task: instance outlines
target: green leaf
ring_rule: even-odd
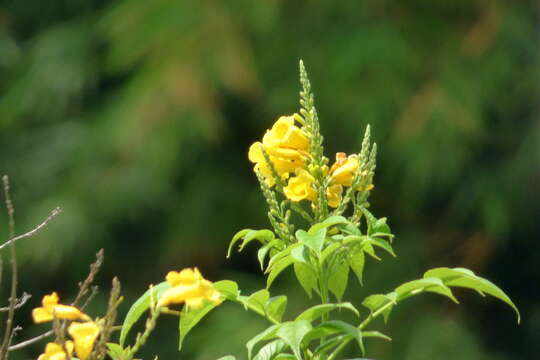
[[[350,223],[345,217],[341,216],[332,216],[319,223],[315,224],[311,226],[308,232],[311,236],[317,233],[320,229],[327,228],[333,226],[337,224],[350,224]]]
[[[288,257],[295,248],[302,246],[302,244],[296,243],[295,243],[280,251],[276,253],[271,257],[266,270],[267,273],[270,272],[275,263],[276,263],[284,258]]]
[[[272,360],[296,360],[296,357],[294,355],[290,354],[279,354]]]
[[[312,328],[311,323],[305,320],[296,321],[283,323],[281,327],[277,330],[277,336],[283,340],[288,344],[295,355],[298,359],[303,359],[300,350],[300,345],[304,337]]]
[[[342,247],[342,244],[339,242],[334,242],[329,245],[322,251],[321,258],[321,262],[324,262],[327,258],[335,253],[335,251]]]
[[[299,242],[304,244],[310,248],[315,251],[316,254],[320,254],[323,247],[327,229],[326,228],[322,228],[312,234],[311,234],[303,230],[298,230],[295,235]]]
[[[365,262],[365,257],[364,252],[360,247],[355,247],[348,257],[348,261],[351,268],[357,277],[360,284],[363,285],[363,273]]]
[[[309,264],[309,250],[306,246],[302,245],[299,246],[294,248],[291,252],[291,256],[298,262],[304,263],[305,264]]]
[[[153,296],[156,302],[164,291],[170,288],[170,286],[167,282],[163,282],[156,285],[149,289],[140,297],[135,301],[129,310],[126,316],[122,325],[119,342],[120,346],[124,346],[125,341],[127,336],[129,332],[132,327],[145,312],[149,309],[151,297]]]
[[[270,295],[268,291],[269,290],[263,289],[252,294],[247,298],[245,303],[253,309],[264,315],[265,313],[265,306],[270,296]]]
[[[362,332],[358,328],[347,323],[342,321],[337,320],[333,320],[321,324],[317,328],[325,331],[327,336],[330,334],[341,334],[352,337],[357,343],[363,355],[365,352],[364,346],[362,338]],[[309,337],[309,341],[311,341],[315,338],[312,337],[313,331]]]
[[[398,301],[402,300],[425,291],[437,293],[448,297],[454,301],[454,302],[458,303],[457,299],[453,295],[451,291],[439,278],[433,277],[421,279],[411,281],[403,284],[396,288],[395,291],[398,297],[397,300]]]
[[[275,264],[272,268],[267,278],[267,288],[269,288],[277,276],[284,270],[294,262],[294,259],[289,255],[288,255],[277,262]]]
[[[348,335],[340,335],[327,339],[325,339],[314,351],[314,355],[321,355],[328,352],[332,349],[341,344],[345,341],[349,341],[352,337]]]
[[[348,302],[343,303],[329,304],[322,304],[316,305],[304,311],[299,315],[297,316],[295,320],[306,320],[311,322],[319,318],[324,314],[336,309],[347,309],[353,312],[357,316],[359,316],[359,312],[352,304]]]
[[[348,281],[349,269],[349,264],[343,259],[337,259],[334,263],[330,270],[330,273],[328,279],[328,287],[330,291],[334,294],[338,301],[341,301],[343,295],[346,289]]]
[[[236,358],[235,357],[231,355],[227,355],[227,356],[222,357],[216,360],[236,360]]]
[[[262,270],[264,271],[264,261],[270,249],[274,248],[281,240],[279,239],[274,239],[267,244],[261,247],[258,251],[257,256]]]
[[[375,246],[382,248],[394,257],[396,257],[396,255],[392,247],[386,240],[379,238],[372,237],[368,237],[367,240],[369,243]]]
[[[393,307],[397,302],[396,301],[397,297],[397,293],[393,292],[385,295],[381,294],[377,294],[368,296],[361,304],[366,307],[370,310],[372,314],[381,310],[384,317],[385,324],[387,322],[388,318]]]
[[[276,334],[279,329],[283,324],[277,324],[269,327],[260,333],[256,335],[246,343],[246,347],[248,351],[248,359],[252,358],[251,354],[253,349],[255,345],[261,341],[269,340],[275,338]]]
[[[280,322],[286,309],[287,303],[287,298],[285,295],[281,295],[268,299],[265,309],[266,313],[270,318]]]
[[[296,277],[303,288],[306,292],[310,299],[311,298],[312,290],[316,289],[317,281],[316,275],[312,269],[307,265],[303,263],[299,262],[295,262],[293,266],[294,266],[294,270]]]
[[[181,350],[184,339],[194,326],[207,314],[219,304],[208,302],[198,309],[191,309],[188,311],[183,311],[179,320],[179,339],[178,350]],[[226,299],[233,300],[237,300],[239,293],[237,284],[233,281],[227,280],[224,280],[213,283],[213,287],[223,295]]]
[[[362,331],[362,336],[365,338],[371,337],[375,338],[379,338],[388,341],[392,341],[392,339],[388,336],[378,331]]]
[[[429,270],[424,274],[424,278],[439,278],[446,286],[461,287],[475,290],[482,295],[486,293],[504,302],[512,308],[516,312],[517,318],[517,322],[520,323],[520,314],[518,309],[508,296],[498,287],[489,281],[476,275],[470,270],[463,268],[447,268],[443,267]]]
[[[205,303],[201,308],[197,309],[191,309],[188,311],[183,311],[180,317],[179,322],[179,339],[178,350],[180,351],[182,347],[184,339],[194,326],[207,314],[218,305],[214,303]]]
[[[282,351],[287,347],[286,343],[282,340],[281,339],[277,339],[267,344],[261,348],[257,354],[253,359],[254,360],[270,360],[274,359],[274,356]]]
[[[229,257],[233,247],[236,242],[243,238],[244,240],[240,246],[238,251],[241,252],[245,246],[254,240],[259,240],[263,245],[275,239],[275,237],[272,231],[266,229],[260,230],[245,229],[240,231],[234,236],[229,245],[227,253],[227,258]]]
[[[376,236],[374,235],[379,234],[382,236],[392,236],[390,228],[387,224],[387,218],[384,217],[379,219],[373,224],[371,231],[373,231],[368,235]]]
[[[216,290],[218,290],[221,295],[225,297],[225,299],[233,301],[235,301],[239,295],[240,294],[237,283],[233,281],[229,280],[222,280],[214,283],[213,286]]]
[[[106,343],[106,345],[108,349],[107,354],[114,360],[120,360],[123,358],[124,350],[119,344],[113,343]]]

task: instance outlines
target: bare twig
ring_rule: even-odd
[[[30,237],[34,235],[48,225],[48,223],[52,220],[61,212],[61,208],[57,207],[51,211],[51,214],[40,224],[37,227],[30,231],[24,234],[14,237],[10,238],[10,240],[6,241],[4,244],[0,245],[0,250],[1,250],[5,247],[23,238]]]
[[[54,330],[50,330],[40,335],[21,342],[17,344],[13,345],[8,348],[8,351],[12,351],[20,349],[33,344],[51,336],[54,332]]]
[[[24,291],[22,295],[20,298],[16,299],[15,309],[17,309],[23,306],[31,297],[31,295],[25,292]],[[0,307],[0,312],[4,312],[9,311],[9,306],[5,307]]]
[[[10,248],[12,277],[11,275],[11,288],[10,293],[8,314],[6,324],[3,340],[0,349],[0,359],[7,359],[7,352],[10,342],[14,335],[15,331],[13,328],[14,315],[17,302],[16,292],[17,294],[17,283],[18,277],[16,257],[14,242],[11,242]],[[2,177],[5,199],[5,203],[9,220],[9,238],[13,239],[15,235],[14,207],[11,198],[9,180],[7,174]]]
[[[90,271],[87,277],[84,281],[79,283],[79,292],[74,300],[71,305],[76,306],[77,304],[88,291],[95,277],[98,272],[100,267],[103,263],[104,253],[103,249],[100,249],[96,255],[96,261],[90,265]]]

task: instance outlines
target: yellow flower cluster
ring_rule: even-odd
[[[185,268],[179,272],[171,271],[166,275],[166,280],[171,287],[162,294],[158,302],[158,306],[167,306],[171,304],[176,304],[185,303],[188,308],[195,309],[200,308],[204,303],[204,301],[209,301],[217,304],[221,303],[221,295],[213,286],[212,282],[204,279],[198,269]]]
[[[89,316],[82,312],[76,307],[67,305],[59,304],[59,298],[56,292],[44,296],[42,300],[42,307],[33,309],[32,314],[35,323],[39,323],[51,321],[55,318],[65,320],[81,320],[86,322],[74,322],[69,325],[68,332],[74,341],[69,340],[64,343],[64,347],[58,343],[51,342],[46,345],[45,352],[39,356],[38,360],[65,360],[71,357],[74,348],[79,359],[83,360],[87,359],[92,351],[95,342],[100,332],[99,326],[94,323]]]
[[[289,116],[281,116],[272,127],[265,134],[262,142],[255,142],[250,146],[248,157],[251,162],[255,163],[254,171],[259,173],[264,177],[266,184],[270,187],[274,186],[276,181],[264,155],[263,150],[267,153],[269,158],[278,175],[282,180],[287,182],[283,189],[285,196],[296,203],[302,200],[314,201],[317,195],[314,186],[315,178],[306,168],[305,163],[311,156],[309,152],[309,138],[302,128],[295,125],[295,120],[301,120],[300,115],[294,114]],[[343,187],[350,187],[359,165],[359,160],[356,154],[348,156],[341,152],[336,154],[336,160],[329,170],[326,166],[322,169],[324,175],[330,177],[329,186],[326,191],[328,205],[332,207],[338,207],[341,200]],[[295,175],[290,177],[290,173]],[[370,185],[368,189],[374,187]]]

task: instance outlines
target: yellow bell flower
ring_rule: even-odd
[[[296,176],[289,179],[288,185],[283,188],[285,196],[289,199],[295,202],[298,202],[302,200],[308,200],[313,201],[316,197],[316,192],[312,186],[312,185],[315,180],[313,176],[303,169],[298,169],[296,172]]]
[[[254,171],[260,172],[264,177],[268,186],[272,187],[275,183],[271,170],[264,157],[262,149],[264,148],[279,176],[284,180],[288,178],[289,174],[293,172],[298,168],[304,165],[304,158],[308,156],[309,140],[305,133],[295,125],[295,117],[300,115],[294,114],[289,116],[281,116],[276,122],[271,129],[267,131],[263,137],[262,143],[256,142],[251,145],[248,153],[248,157],[251,162],[255,163]]]
[[[59,344],[51,342],[46,345],[45,352],[38,357],[38,360],[64,360],[69,359],[65,352],[63,347]],[[69,354],[70,359],[73,351],[74,346],[72,341],[65,341],[65,347]]]
[[[84,360],[91,354],[96,339],[100,332],[99,327],[95,323],[90,321],[91,322],[79,323],[75,322],[70,325],[68,329],[68,332],[74,340],[75,346],[75,351],[79,359]]]
[[[158,306],[167,306],[171,304],[176,304],[185,303],[190,308],[197,309],[203,305],[205,300],[218,304],[221,302],[221,295],[218,291],[214,289],[212,282],[204,279],[197,268],[187,268],[179,272],[173,271],[169,272],[166,277],[166,281],[172,286],[162,294],[158,302]]]
[[[286,197],[291,200],[297,202],[304,200],[314,201],[317,195],[315,190],[312,186],[315,180],[315,179],[310,173],[303,169],[297,169],[295,177],[290,178],[287,186],[283,189]],[[335,208],[338,207],[341,200],[342,186],[338,184],[335,184],[326,189],[326,193],[328,205]]]
[[[54,292],[49,295],[45,295],[42,300],[42,307],[35,308],[32,312],[33,319],[35,323],[40,323],[50,321],[55,317],[59,319],[72,320],[91,320],[88,316],[75,307],[73,306],[58,304],[59,298],[56,292]]]
[[[347,157],[345,153],[340,152],[336,154],[336,161],[330,169],[330,175],[334,184],[339,184],[345,186],[352,186],[352,180],[357,170],[359,165],[358,158],[356,154],[351,155]]]

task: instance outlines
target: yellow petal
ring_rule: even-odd
[[[35,323],[41,323],[54,320],[53,319],[53,315],[51,311],[49,311],[42,307],[38,307],[40,308],[34,308],[32,312],[32,316]]]
[[[298,169],[296,173],[297,175],[289,180],[288,185],[283,189],[286,197],[293,201],[298,202],[305,199],[313,201],[316,197],[316,193],[312,186],[314,179],[306,170],[302,169]]]
[[[55,292],[54,292],[49,295],[45,295],[42,300],[42,306],[46,309],[52,310],[52,308],[53,306],[58,304],[59,298],[57,293]]]
[[[342,186],[340,185],[331,185],[327,190],[327,198],[328,204],[330,207],[337,208],[339,205],[341,201]]]
[[[56,343],[51,342],[46,345],[45,352],[38,357],[38,360],[66,360],[67,358],[66,353],[61,345]],[[70,358],[73,351],[73,343],[70,341],[65,341],[65,348],[69,352]]]
[[[71,320],[76,320],[81,319],[86,321],[90,320],[89,316],[85,314],[75,307],[66,305],[58,304],[53,307],[53,315],[60,319]]]
[[[262,151],[262,146],[264,145],[260,142],[254,142],[250,147],[248,153],[248,157],[250,161],[254,163],[263,162],[265,161],[264,155]]]
[[[202,279],[202,276],[197,268],[191,269],[192,268],[187,268],[180,271],[181,272],[171,271],[166,275],[166,280],[171,286],[186,285],[191,285],[197,281]]]
[[[100,331],[99,327],[93,322],[78,323],[74,322],[68,327],[68,332],[74,340],[75,344],[75,351],[77,355],[81,360],[85,360],[91,353],[93,349],[94,343]]]
[[[356,155],[350,155],[345,161],[341,155],[338,159],[338,155],[344,154],[339,152],[336,156],[336,163],[332,166],[331,171],[331,178],[335,184],[340,184],[346,186],[351,186],[353,178],[356,172],[359,165],[358,158]]]

